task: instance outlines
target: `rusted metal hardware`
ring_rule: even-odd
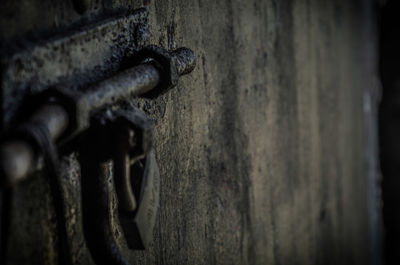
[[[111,122],[114,124],[115,131],[112,135],[117,139],[110,153],[112,153],[114,158],[115,184],[116,192],[119,199],[119,209],[126,211],[134,211],[138,205],[132,189],[131,176],[131,166],[136,163],[141,159],[144,159],[153,146],[153,125],[142,112],[134,108],[134,111],[120,111],[117,113],[118,117]]]
[[[121,100],[130,97],[150,94],[156,89],[159,94],[176,85],[178,77],[191,72],[194,68],[196,61],[193,51],[187,48],[180,48],[175,51],[169,52],[160,47],[154,46],[143,48],[137,55],[130,59],[136,65],[94,85],[87,87],[83,90],[73,90],[60,86],[48,91],[46,98],[57,98],[60,102],[72,115],[70,127],[68,129],[71,136],[75,135],[89,127],[89,116],[95,111],[106,105],[115,103]],[[158,52],[158,57],[153,56],[156,52],[149,53],[150,49]],[[157,89],[161,86],[165,89],[163,90]],[[176,80],[171,83],[170,80]]]
[[[40,156],[43,152],[48,171],[53,176],[49,177],[57,213],[60,242],[60,264],[70,264],[64,213],[64,205],[57,168],[57,156],[54,150],[54,144],[57,140],[65,142],[79,134],[86,139],[82,144],[81,155],[83,216],[85,237],[94,260],[99,264],[128,264],[120,253],[118,245],[115,241],[109,218],[110,214],[109,203],[110,192],[105,186],[105,162],[112,160],[114,165],[114,174],[115,189],[118,200],[118,216],[128,247],[134,249],[144,249],[151,239],[159,202],[159,177],[158,168],[154,155],[151,151],[153,138],[153,127],[144,114],[138,110],[111,112],[111,106],[119,105],[131,97],[147,94],[156,87],[158,94],[175,85],[179,76],[192,71],[195,63],[195,56],[189,49],[181,48],[174,52],[168,52],[152,45],[131,59],[133,66],[124,70],[107,79],[83,88],[73,90],[60,86],[44,91],[35,97],[35,102],[38,106],[29,119],[10,131],[0,145],[0,172],[2,187],[10,187],[26,177],[37,165]],[[103,147],[99,149],[99,142],[106,143]]]
[[[196,64],[195,54],[185,47],[171,52],[157,46],[149,46],[148,13],[144,8],[84,28],[61,38],[6,56],[0,56],[0,84],[3,100],[0,105],[0,125],[4,128],[10,127],[0,139],[0,189],[12,187],[42,165],[46,170],[56,211],[60,264],[71,264],[65,216],[65,205],[56,145],[65,147],[69,142],[79,143],[75,147],[79,153],[81,169],[83,220],[85,239],[96,264],[129,264],[122,255],[115,237],[113,222],[119,223],[128,247],[132,249],[144,249],[151,240],[159,206],[160,179],[159,172],[153,149],[153,126],[145,114],[132,105],[131,96],[154,97],[175,86],[180,76],[191,72]],[[118,220],[112,220],[113,212],[109,203],[114,189],[118,200]],[[77,10],[82,13],[88,5],[74,1]],[[109,180],[111,176],[115,187],[110,189]],[[19,119],[22,112],[27,119]]]
[[[11,133],[7,136],[8,140],[3,142],[0,146],[0,170],[2,178],[1,180],[2,186],[10,186],[15,184],[26,176],[34,167],[36,162],[37,152],[30,142],[25,137],[21,137],[20,133],[14,134]],[[63,132],[68,126],[69,121],[68,114],[62,106],[52,103],[48,103],[39,108],[32,116],[28,123],[40,124],[40,125],[44,126],[52,140],[59,138]]]
[[[161,74],[162,81],[153,89],[146,94],[146,96],[153,97],[158,95],[166,91],[170,88],[174,87],[177,83],[179,76],[190,73],[194,69],[196,62],[193,52],[189,49],[183,47],[171,52],[169,52],[162,48],[158,46],[152,45],[153,46],[148,46],[140,50],[136,57],[138,61],[152,60],[153,63],[160,69],[162,69]]]
[[[114,175],[115,187],[119,203],[119,220],[126,240],[129,248],[134,249],[143,249],[147,247],[152,238],[153,229],[155,225],[156,212],[159,206],[159,197],[160,185],[159,172],[153,149],[153,125],[143,112],[135,108],[129,110],[121,111],[117,112],[117,118],[113,121],[114,126],[116,142],[113,146]]]
[[[160,182],[158,168],[152,148],[153,136],[153,125],[143,112],[134,107],[129,107],[122,110],[120,109],[116,111],[106,110],[92,118],[91,126],[86,136],[80,151],[80,160],[82,169],[82,199],[84,232],[88,247],[96,264],[129,264],[121,254],[117,243],[114,239],[110,216],[112,215],[109,202],[111,195],[111,191],[108,180],[112,174],[118,201],[118,216],[128,247],[132,249],[143,249],[150,241],[152,237],[156,214],[159,206],[159,196]],[[106,143],[99,146],[99,142]]]
[[[132,66],[130,58],[143,48],[149,45],[150,37],[148,18],[148,11],[142,8],[129,12],[123,11],[108,18],[89,24],[79,24],[54,36],[49,39],[34,43],[29,42],[25,45],[6,45],[10,49],[0,51],[0,85],[1,91],[0,114],[0,128],[4,129],[15,120],[15,114],[26,106],[26,99],[57,85],[62,84],[71,90],[77,87],[82,87],[99,82],[118,73],[122,70]]]
[[[165,89],[174,86],[178,77],[193,70],[195,63],[195,57],[193,52],[186,48],[181,48],[173,52],[168,52],[158,47],[152,46],[139,53],[137,57],[130,58],[136,65],[92,86],[79,90],[73,90],[60,86],[43,92],[42,97],[44,103],[26,123],[39,122],[47,128],[53,141],[61,139],[65,141],[89,128],[90,115],[106,105],[112,104],[130,97],[142,95],[151,92],[155,87],[160,94],[160,84],[166,84]],[[34,168],[37,163],[36,149],[23,139],[17,138],[9,140],[0,145],[0,170],[2,174],[2,184],[9,187],[22,179]]]

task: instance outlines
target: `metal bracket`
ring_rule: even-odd
[[[43,154],[53,170],[47,171],[54,173],[52,189],[53,196],[56,200],[57,216],[62,240],[60,249],[64,249],[60,263],[68,264],[68,246],[65,241],[66,234],[63,210],[63,197],[59,194],[61,183],[57,174],[55,144],[61,142],[65,143],[79,135],[90,144],[83,143],[81,150],[82,186],[84,190],[83,197],[85,215],[90,222],[86,222],[85,235],[90,249],[95,249],[100,256],[95,258],[99,264],[127,264],[113,239],[108,220],[109,213],[107,203],[108,192],[104,188],[106,162],[110,160],[114,161],[114,172],[117,196],[119,201],[119,219],[129,247],[135,249],[145,247],[150,240],[155,222],[155,212],[158,207],[159,183],[158,169],[152,149],[153,134],[151,124],[144,114],[138,110],[111,112],[109,107],[135,96],[156,96],[175,86],[180,76],[190,73],[194,68],[196,61],[194,53],[189,49],[183,47],[171,52],[157,46],[145,46],[148,39],[147,11],[141,9],[125,17],[121,17],[97,24],[75,33],[12,55],[1,62],[1,91],[2,95],[1,115],[3,127],[11,127],[5,132],[0,145],[0,179],[1,187],[12,187],[36,169],[39,156]],[[100,150],[93,140],[100,136],[103,143],[116,136],[116,141]],[[91,216],[96,216],[99,220],[99,224],[91,225],[96,222]],[[138,182],[134,181],[131,172],[135,173]]]
[[[1,100],[0,109],[0,124],[3,128],[15,117],[17,113],[26,103],[24,99],[54,86],[61,85],[69,90],[73,90],[105,79],[126,68],[126,60],[148,44],[150,34],[148,26],[148,11],[144,9],[138,9],[131,13],[118,16],[89,25],[72,28],[63,35],[57,36],[9,55],[2,55],[0,62],[0,96]]]

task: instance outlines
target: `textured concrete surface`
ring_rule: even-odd
[[[369,40],[364,33],[364,1],[300,1],[213,1],[209,0],[189,1],[181,0],[132,2],[116,1],[89,1],[89,10],[82,15],[77,14],[70,1],[15,1],[7,0],[0,3],[0,26],[3,51],[26,45],[25,37],[33,43],[73,24],[77,25],[106,17],[119,9],[148,6],[153,42],[171,48],[186,46],[195,50],[199,63],[191,75],[183,77],[176,88],[154,100],[139,99],[139,105],[155,122],[156,151],[161,175],[161,201],[154,242],[148,250],[134,253],[124,250],[133,264],[368,264],[369,252],[367,182],[364,151],[363,93],[368,84],[365,56]],[[8,264],[55,264],[57,259],[55,219],[44,175],[38,174],[14,190],[12,197],[11,219],[8,229]],[[76,156],[63,157],[66,193],[71,200],[67,213],[72,251],[76,264],[89,264],[91,260],[83,239],[81,228],[79,173]],[[114,223],[116,227],[116,237],[123,244],[118,224]],[[18,43],[12,47],[7,43]]]

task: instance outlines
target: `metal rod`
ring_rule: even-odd
[[[35,158],[35,151],[32,145],[25,140],[16,138],[8,141],[0,145],[0,170],[2,178],[1,181],[1,186],[11,186],[24,178],[34,167],[36,163]],[[62,107],[54,103],[48,103],[41,107],[34,113],[29,121],[32,122],[39,123],[45,126],[48,132],[54,142],[64,131],[68,126],[69,118],[66,110]]]
[[[82,99],[89,108],[90,110],[97,109],[107,104],[115,103],[117,101],[132,96],[137,96],[146,93],[158,85],[161,79],[159,71],[156,67],[150,64],[142,64],[119,73],[114,76],[99,83],[94,87],[82,95]]]
[[[31,170],[34,166],[35,157],[34,156],[34,151],[30,144],[22,140],[12,140],[5,143],[0,147],[0,158],[1,182],[1,187],[7,187],[11,186],[15,184],[24,178]]]

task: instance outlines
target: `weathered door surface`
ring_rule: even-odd
[[[174,0],[159,1],[25,0],[3,0],[0,4],[0,38],[2,57],[35,47],[88,25],[143,7],[148,8],[150,31],[150,44],[156,44],[171,50],[181,46],[190,47],[197,55],[197,65],[192,73],[180,79],[177,87],[153,99],[137,98],[138,105],[155,123],[155,151],[160,171],[160,204],[152,242],[147,250],[133,251],[127,248],[118,222],[113,219],[114,236],[119,243],[123,254],[131,264],[367,264],[371,261],[371,236],[367,178],[364,97],[374,75],[374,57],[369,55],[374,51],[374,33],[367,29],[373,22],[369,11],[370,1],[303,0],[200,1]],[[1,243],[2,264],[58,264],[58,239],[56,214],[45,172],[38,171],[10,190],[3,192]],[[79,154],[73,151],[62,156],[63,195],[67,202],[65,213],[69,248],[73,264],[92,264],[93,260],[86,245],[82,225],[82,217]],[[22,103],[17,90],[12,93],[2,93],[2,106]],[[101,38],[97,44],[69,60],[99,60],[90,56],[101,44]],[[72,63],[64,57],[59,64],[68,69]],[[96,61],[106,67],[108,62]],[[2,115],[7,115],[7,109],[3,109]],[[111,202],[114,208],[116,203],[115,198]]]

